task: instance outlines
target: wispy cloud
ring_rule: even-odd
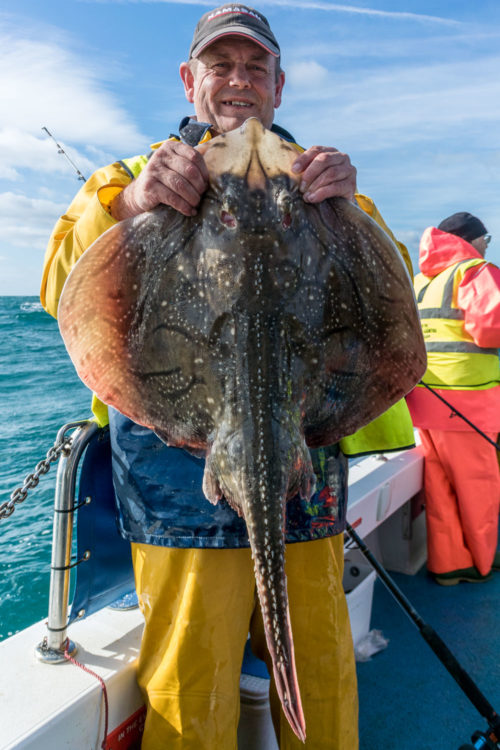
[[[31,198],[15,192],[0,193],[0,237],[9,238],[12,245],[20,248],[37,246],[43,248],[46,244],[54,223],[58,216],[62,214],[66,207],[63,203],[45,199]]]
[[[108,64],[104,54],[85,55],[83,43],[69,34],[47,24],[26,23],[26,19],[0,13],[0,231],[3,249],[10,249],[10,264],[2,264],[2,293],[21,293],[27,289],[36,294],[40,278],[44,249],[55,221],[64,211],[79,185],[69,166],[41,128],[46,125],[87,177],[96,167],[115,160],[117,152],[134,153],[134,149],[143,147],[146,138],[127,111],[110,90],[110,78],[122,76],[111,58]],[[22,248],[22,263],[17,259]]]
[[[398,20],[425,22],[457,26],[461,22],[451,19],[433,15],[401,11],[390,11],[350,5],[325,2],[318,0],[259,0],[259,7],[270,6],[294,9],[314,10],[327,12],[362,15]],[[156,3],[182,5],[193,5],[214,7],[214,0],[93,0],[94,2],[116,4],[136,3],[151,4]],[[92,0],[85,0],[85,2],[92,2]]]
[[[460,22],[452,19],[431,15],[418,13],[399,11],[389,11],[357,6],[308,0],[263,0],[260,4],[264,5],[279,6],[299,9],[312,10],[317,10],[336,13],[344,13],[370,16],[388,19],[409,21],[428,22],[456,26],[460,25]]]
[[[287,82],[288,90],[280,116],[285,120],[294,112],[295,129],[308,132],[313,139],[327,132],[341,144],[363,150],[392,149],[417,142],[422,143],[439,140],[457,145],[471,138],[481,138],[482,133],[488,133],[488,147],[500,146],[500,134],[496,125],[500,117],[500,80],[497,75],[500,65],[500,56],[476,57],[473,61],[433,64],[417,63],[413,67],[390,64],[372,71],[329,70],[317,60],[297,60],[290,63],[287,69]],[[312,122],[310,115],[311,106],[318,112]]]
[[[301,91],[304,86],[310,87],[312,82],[315,89],[322,89],[326,83],[331,81],[331,74],[328,68],[314,60],[304,60],[293,63],[287,70],[287,85],[294,90]]]
[[[339,63],[346,58],[351,58],[355,64],[360,60],[380,63],[386,60],[395,60],[399,59],[407,61],[424,59],[428,56],[441,59],[445,56],[455,57],[458,49],[475,56],[474,48],[499,47],[500,31],[494,29],[488,30],[478,27],[460,31],[439,29],[437,33],[417,34],[395,37],[390,35],[355,38],[338,35],[334,40],[326,41],[321,38],[315,39],[313,46],[310,40],[301,40],[290,49],[295,57],[300,58],[310,55],[313,48],[315,58],[328,58]]]
[[[0,112],[0,174],[5,179],[17,179],[21,168],[62,171],[61,159],[40,129],[44,125],[53,128],[59,137],[80,147],[76,156],[82,169],[93,170],[93,161],[83,152],[89,142],[102,149],[128,149],[144,142],[144,137],[126,111],[109,92],[95,65],[69,50],[71,39],[65,47],[60,39],[34,39],[34,29],[30,32],[9,28],[0,31],[0,100],[2,104]]]

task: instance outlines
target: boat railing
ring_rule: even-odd
[[[62,442],[69,431],[74,430],[69,447],[61,453],[58,464],[55,491],[51,568],[47,628],[47,634],[35,648],[36,657],[44,663],[55,664],[64,662],[66,658],[65,654],[73,655],[76,651],[76,645],[67,637],[71,568],[90,557],[90,551],[85,551],[82,560],[71,563],[74,519],[74,515],[77,508],[75,504],[75,492],[79,462],[90,440],[100,428],[95,421],[86,420],[65,424],[58,433],[57,440]]]

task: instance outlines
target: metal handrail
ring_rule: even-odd
[[[95,421],[86,421],[64,425],[58,433],[58,440],[71,429],[76,428],[71,440],[71,447],[61,455],[58,466],[55,491],[51,570],[47,627],[47,634],[34,650],[37,658],[44,663],[57,664],[65,661],[65,651],[72,655],[76,652],[76,645],[67,638],[72,540],[75,505],[75,494],[77,471],[80,459],[87,445],[99,428]],[[84,559],[91,555],[87,552]]]

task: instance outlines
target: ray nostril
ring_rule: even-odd
[[[291,194],[287,190],[283,190],[278,194],[277,201],[277,206],[278,210],[281,220],[282,228],[286,230],[291,226],[292,222],[292,217],[291,212],[293,203]]]

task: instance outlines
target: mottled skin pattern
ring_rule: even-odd
[[[309,499],[315,487],[308,446],[329,445],[372,420],[409,391],[424,374],[426,358],[410,280],[399,253],[387,235],[358,208],[341,198],[314,205],[304,204],[291,169],[297,151],[251,119],[241,129],[217,138],[202,147],[212,181],[195,218],[188,218],[165,206],[121,223],[102,236],[81,258],[66,283],[58,310],[61,332],[80,377],[100,398],[140,424],[153,428],[164,441],[207,457],[203,490],[213,504],[223,495],[246,520],[253,555],[258,593],[276,682],[284,712],[298,737],[305,739],[305,724],[295,669],[284,565],[284,510],[286,499],[298,493]]]

